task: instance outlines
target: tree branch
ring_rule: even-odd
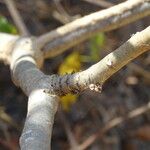
[[[16,41],[19,37],[14,35],[12,35],[5,33],[0,33],[0,61],[2,61],[6,64],[10,64],[10,61],[12,60],[10,60],[12,48]]]
[[[92,90],[98,91],[101,84],[110,77],[117,71],[129,62],[138,56],[146,51],[150,48],[150,27],[149,27],[139,33],[137,33],[132,37],[125,43],[115,51],[111,53],[99,62],[88,69],[82,72],[77,73],[70,75],[62,76],[54,75],[48,76],[43,74],[36,66],[36,59],[34,52],[34,41],[30,38],[22,38],[18,40],[15,44],[12,54],[11,63],[12,76],[16,85],[20,86],[25,93],[29,96],[28,107],[28,112],[27,117],[22,135],[20,140],[21,150],[33,149],[40,150],[50,149],[50,143],[51,137],[52,127],[54,120],[54,116],[56,112],[58,103],[58,99],[57,95],[62,95],[71,92],[81,91],[88,87]]]
[[[81,1],[85,1],[89,3],[94,4],[101,7],[106,8],[113,6],[114,4],[110,2],[103,0],[83,0]]]
[[[20,140],[21,150],[34,149],[38,150],[45,149],[49,149],[50,142],[53,122],[55,113],[57,109],[58,102],[58,98],[57,96],[66,94],[72,92],[74,93],[79,92],[87,88],[97,91],[101,90],[101,85],[116,72],[129,62],[141,54],[149,50],[150,48],[150,26],[144,30],[134,35],[125,43],[113,52],[108,55],[99,62],[88,69],[84,71],[77,73],[63,76],[53,75],[49,76],[44,74],[39,70],[37,66],[43,62],[43,53],[39,48],[33,37],[23,37],[13,36],[6,34],[0,33],[0,58],[7,61],[10,65],[13,80],[16,85],[20,87],[29,98],[27,120],[26,118],[25,126]],[[138,0],[140,2],[140,6],[134,4],[133,6],[144,11],[143,7],[144,8],[148,9],[150,5],[149,0],[143,4]],[[100,21],[96,27],[92,29],[92,23],[90,26],[91,31],[95,31],[99,29]],[[129,4],[129,2],[124,2],[126,3],[120,5],[121,8],[127,10],[124,8],[124,4]],[[84,21],[88,18],[84,17],[81,21],[80,28]],[[114,7],[111,11],[116,9],[119,7]],[[145,14],[149,14],[149,10],[147,10]],[[106,29],[112,29],[109,25]],[[132,12],[126,11],[130,14],[134,13]],[[136,9],[133,10],[137,13]],[[81,36],[85,34],[79,34]],[[114,24],[113,27],[117,25]]]
[[[58,95],[64,95],[71,92],[76,93],[77,91],[77,93],[87,88],[98,91],[101,89],[102,84],[116,72],[132,60],[150,49],[150,27],[147,27],[146,29],[133,35],[130,39],[117,49],[113,52],[108,55],[99,62],[88,69],[84,71],[78,73],[62,76],[54,75],[50,76],[46,76],[40,71],[36,68],[36,64],[40,64],[38,63],[43,59],[41,58],[42,54],[40,50],[39,52],[37,48],[34,44],[34,39],[32,40],[29,38],[23,40],[26,44],[26,42],[31,44],[31,46],[28,52],[23,46],[20,54],[20,50],[16,51],[11,58],[11,68],[16,68],[18,67],[14,67],[14,63],[17,64],[18,60],[21,58],[23,59],[22,63],[18,63],[22,66],[18,68],[23,68],[20,72],[21,74],[20,76],[17,70],[14,73],[14,80],[17,85],[21,85],[27,88],[22,88],[28,96],[30,92],[34,90],[36,82],[37,84],[38,82],[37,81],[43,82],[46,77],[46,84],[49,80],[49,86],[45,88],[50,89],[48,92]],[[32,71],[31,76],[29,76],[29,72],[25,71],[24,73],[27,72],[22,79],[22,76],[21,78],[24,69],[27,66],[34,67],[33,71],[31,68],[29,71]],[[7,46],[7,41],[6,43],[2,43],[2,45],[0,45],[0,52],[4,47],[6,44]],[[30,63],[28,61],[30,55],[34,58]],[[23,56],[29,56],[25,60],[21,57]],[[32,77],[33,77],[34,75],[35,80],[35,82]],[[22,84],[23,81],[25,85],[22,85]],[[30,81],[30,79],[33,80],[33,81]],[[8,54],[8,52],[5,53]]]
[[[23,20],[21,16],[20,15],[20,14],[16,8],[15,4],[13,0],[4,0],[12,17],[14,21],[14,22],[16,25],[19,31],[22,35],[29,35],[29,32],[27,28],[26,29],[26,25],[25,25]]]
[[[21,150],[30,150],[28,149],[34,150],[32,149],[41,150],[48,150],[50,149],[50,145],[52,129],[53,124],[54,120],[54,116],[56,112],[58,104],[58,98],[53,91],[51,84],[48,80],[48,77],[45,75],[37,68],[36,57],[34,53],[34,48],[33,39],[30,37],[24,37],[17,40],[13,47],[12,52],[11,62],[10,66],[14,83],[20,87],[29,98],[28,103],[28,108],[27,115],[24,128],[20,139],[20,144]],[[46,93],[47,89],[51,89],[52,93]]]
[[[100,91],[101,89],[102,84],[115,73],[129,62],[150,49],[150,26],[144,30],[133,35],[130,39],[117,49],[105,57],[100,61],[86,70],[81,72],[69,75],[61,76],[57,76],[51,81],[56,89],[55,89],[58,93],[65,94],[69,92],[73,92],[77,93],[87,88],[90,88],[91,90]]]
[[[85,40],[92,36],[98,32],[104,32],[109,31],[130,23],[146,16],[150,15],[150,0],[140,0],[132,1],[130,0],[112,7],[89,15],[82,18],[74,21],[57,29],[43,35],[38,38],[37,39],[37,45],[43,50],[45,59],[46,58],[53,57],[60,54],[66,50],[67,49]]]
[[[43,90],[39,89],[37,90],[32,92],[29,97],[28,104],[28,111],[25,124],[24,127],[20,140],[20,142],[21,150],[50,150],[51,140],[51,135],[53,127],[54,117],[54,116],[56,112],[58,103],[58,99],[57,96],[48,95],[48,94],[43,92]]]
[[[36,56],[42,56],[37,54],[38,50],[34,44],[34,38],[28,37],[23,37],[16,40],[15,38],[9,35],[5,34],[3,35],[7,37],[8,41],[3,43],[0,44],[0,50],[10,41],[14,41],[7,48],[6,46],[7,51],[11,51],[10,57],[11,56],[10,60],[12,75],[15,84],[21,87],[24,92],[29,97],[27,118],[25,124],[25,126],[20,140],[21,150],[34,149],[40,150],[49,149],[51,135],[55,112],[56,112],[58,103],[58,99],[57,95],[62,95],[71,92],[78,92],[83,90],[89,87],[93,90],[97,91],[100,89],[99,86],[101,84],[122,67],[135,58],[149,49],[150,49],[150,27],[149,27],[139,33],[137,33],[132,37],[125,43],[115,51],[111,53],[99,62],[88,69],[82,72],[77,73],[70,75],[61,76],[55,75],[48,76],[43,74],[36,66],[38,62],[38,59],[41,60],[41,58]]]

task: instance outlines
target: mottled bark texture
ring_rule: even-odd
[[[28,104],[28,111],[25,124],[24,127],[23,132],[20,139],[20,146],[22,150],[31,150],[35,149],[38,150],[46,150],[50,149],[50,145],[52,128],[54,120],[54,116],[56,112],[58,103],[58,97],[52,93],[48,94],[50,93],[44,92],[48,89],[52,89],[53,90],[50,86],[51,83],[46,79],[49,78],[45,75],[36,67],[38,63],[41,59],[35,55],[34,50],[34,43],[32,39],[33,38],[27,37],[29,38],[21,38],[17,40],[15,44],[12,52],[11,63],[11,68],[12,76],[13,80],[16,85],[21,87],[25,94],[29,97]],[[38,51],[36,51],[37,55]]]
[[[44,57],[49,58],[49,57],[53,57],[59,54],[60,54],[71,47],[87,39],[92,36],[98,32],[104,32],[109,31],[130,23],[146,16],[150,15],[150,0],[130,0],[129,1],[125,1],[125,2],[114,6],[104,10],[97,12],[91,14],[76,20],[64,26],[45,34],[41,36],[37,39],[37,43],[42,49],[44,53]]]
[[[133,2],[131,1],[123,3],[110,9],[95,13],[74,22],[51,32],[38,38],[27,36],[16,36],[0,33],[0,60],[10,65],[12,78],[15,85],[19,86],[28,97],[28,109],[27,116],[22,134],[20,140],[20,146],[22,150],[49,150],[50,148],[51,135],[54,118],[57,108],[59,96],[69,93],[77,93],[89,88],[96,91],[101,91],[101,87],[104,82],[116,72],[129,62],[141,54],[149,50],[150,48],[150,27],[134,35],[125,43],[113,52],[108,55],[99,62],[86,70],[78,73],[63,76],[53,75],[48,76],[41,72],[39,68],[41,67],[44,61],[44,58],[58,54],[73,45],[76,44],[89,37],[98,31],[108,31],[148,15],[150,14],[150,0],[138,0]],[[53,50],[57,51],[54,55],[52,51],[46,51],[51,47],[55,47]],[[92,22],[88,21],[93,18]]]
[[[69,75],[61,76],[55,76],[55,80],[52,80],[53,85],[54,89],[55,89],[61,93],[66,93],[70,92],[77,93],[87,88],[90,88],[91,90],[100,91],[101,89],[102,84],[116,72],[132,60],[136,58],[136,57],[149,50],[150,48],[150,26],[144,30],[140,32],[138,32],[133,36],[126,42],[121,46],[111,53],[105,57],[100,61],[86,70],[81,72]]]

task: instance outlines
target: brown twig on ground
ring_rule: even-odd
[[[102,0],[82,0],[93,4],[94,4],[98,6],[100,6],[106,8],[110,7],[114,5],[113,3]]]
[[[66,11],[61,4],[59,0],[53,0],[54,3],[58,11],[56,14],[56,12],[53,14],[56,18],[59,17],[58,19],[63,23],[65,24],[70,22],[74,20],[73,19]]]
[[[110,121],[102,128],[96,133],[87,138],[82,144],[80,144],[79,148],[81,149],[79,150],[83,150],[87,148],[92,144],[99,138],[102,138],[104,135],[105,134],[110,130],[113,128],[130,119],[132,119],[149,111],[150,111],[150,103],[149,103],[145,105],[135,109],[127,114],[126,116],[120,117],[115,118]]]
[[[130,65],[129,63],[129,67],[128,65],[129,69],[131,69],[136,73],[142,76],[142,78],[143,76],[145,80],[149,83],[150,83],[150,72],[144,69],[138,65],[134,64],[136,63],[131,63]]]
[[[80,15],[70,16],[70,17],[69,21],[68,18],[67,20],[65,16],[57,11],[53,11],[52,16],[56,19],[63,24],[69,23],[70,22],[76,19],[80,18]]]
[[[25,24],[24,23],[24,22],[20,14],[17,9],[13,0],[4,0],[7,6],[11,16],[12,16],[13,20],[17,27],[21,35],[25,35],[26,36],[30,34]]]
[[[0,107],[0,120],[1,120],[11,126],[18,130],[20,130],[20,128],[18,124],[13,120],[13,118],[6,113],[5,112],[3,107]]]
[[[78,147],[79,144],[77,142],[74,136],[73,137],[73,133],[72,133],[70,125],[63,112],[63,110],[61,110],[61,107],[58,111],[59,115],[60,118],[66,132],[68,140],[70,144],[71,150],[79,150]]]

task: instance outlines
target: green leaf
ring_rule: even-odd
[[[17,31],[15,27],[11,24],[10,24],[6,18],[2,16],[0,16],[0,32],[10,33],[15,34],[17,34]]]
[[[100,33],[91,38],[90,43],[90,56],[92,61],[98,61],[100,58],[100,51],[104,45],[105,43],[105,34],[104,33]]]

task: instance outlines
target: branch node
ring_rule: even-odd
[[[101,93],[102,89],[102,85],[99,83],[95,83],[97,84],[90,84],[89,86],[90,90],[95,91]]]
[[[108,67],[113,68],[113,61],[109,59],[108,60],[106,64]]]

